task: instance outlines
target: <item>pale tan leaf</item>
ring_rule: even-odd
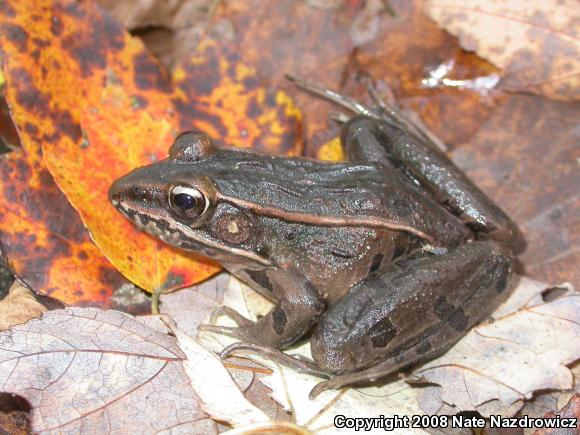
[[[504,70],[502,79],[499,86],[509,90],[529,92],[560,100],[577,100],[580,96],[580,36],[579,32],[580,12],[580,3],[576,0],[544,0],[540,1],[518,0],[427,0],[424,5],[425,13],[446,30],[459,38],[460,44],[464,49],[475,52]]]
[[[0,301],[0,330],[8,329],[11,326],[26,322],[30,319],[38,317],[48,309],[36,300],[33,292],[17,280],[12,285],[6,297]]]
[[[193,433],[216,433],[216,425],[199,408],[198,400],[190,384],[183,366],[185,356],[176,343],[175,338],[153,329],[123,313],[89,308],[72,308],[48,312],[44,316],[0,333],[0,391],[23,396],[32,406],[32,427],[38,433],[97,433],[101,432],[134,433],[137,427],[142,434],[170,430]]]
[[[185,370],[189,377],[191,384],[201,400],[202,409],[216,420],[226,422],[234,427],[256,423],[266,422],[270,420],[266,414],[246,400],[234,381],[230,376],[219,357],[202,346],[193,339],[174,327],[173,331],[180,347],[187,354],[187,359],[184,363]]]

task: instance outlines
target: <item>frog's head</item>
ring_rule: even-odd
[[[109,189],[109,198],[114,207],[141,229],[176,247],[199,252],[207,256],[220,260],[225,256],[243,257],[265,263],[269,262],[258,253],[255,222],[249,214],[234,204],[223,201],[214,180],[227,170],[223,165],[223,158],[215,158],[216,154],[236,152],[229,150],[221,150],[214,146],[210,138],[204,133],[188,132],[178,137],[170,149],[168,158],[144,167],[138,168],[115,181]]]

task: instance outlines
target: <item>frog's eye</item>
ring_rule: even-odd
[[[209,208],[209,201],[204,193],[200,190],[194,187],[182,186],[174,186],[169,193],[169,201],[172,211],[179,217],[188,219],[192,219],[201,216]]]

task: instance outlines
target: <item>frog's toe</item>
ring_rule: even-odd
[[[228,317],[240,326],[249,326],[255,323],[239,314],[238,312],[229,307],[225,306],[220,306],[212,311],[210,318],[210,323],[215,324],[220,316],[224,316]]]

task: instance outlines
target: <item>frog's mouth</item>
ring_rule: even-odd
[[[238,257],[242,257],[270,267],[271,262],[265,257],[248,250],[227,245],[218,239],[214,238],[206,232],[192,227],[173,218],[166,212],[154,207],[149,207],[145,204],[128,199],[122,195],[116,194],[116,190],[111,189],[110,201],[116,209],[139,229],[160,239],[169,244],[189,251],[193,251],[217,260],[228,255]]]

